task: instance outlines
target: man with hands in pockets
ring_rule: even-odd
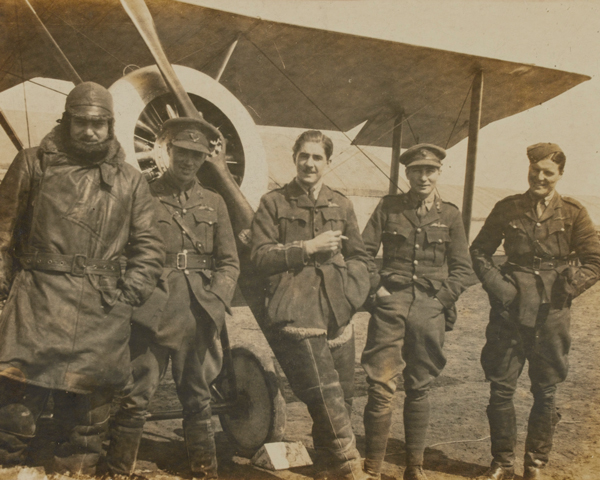
[[[392,416],[392,400],[397,387],[397,378],[402,374],[406,395],[404,406],[404,419],[406,450],[405,480],[425,480],[426,476],[422,469],[427,428],[429,424],[430,408],[428,392],[433,381],[441,372],[446,362],[443,349],[445,330],[451,330],[456,317],[455,303],[459,296],[471,283],[472,269],[460,211],[456,206],[441,199],[435,187],[446,151],[432,144],[418,144],[405,151],[399,159],[406,167],[406,174],[411,187],[408,193],[385,196],[376,208],[362,234],[366,249],[371,257],[372,287],[376,292],[362,364],[367,374],[368,400],[364,414],[366,446],[365,471],[373,476],[379,477],[386,450]],[[374,260],[383,243],[383,266],[378,273],[374,272]]]

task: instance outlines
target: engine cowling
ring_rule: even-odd
[[[150,66],[134,70],[115,82],[109,89],[113,96],[115,113],[115,132],[126,153],[127,162],[141,170],[148,179],[158,176],[169,165],[165,147],[159,135],[161,126],[166,120],[180,116],[175,99],[169,90],[156,66]],[[188,67],[173,65],[174,70],[195,106],[205,119],[220,130],[226,142],[226,158],[228,167],[251,206],[256,209],[262,194],[268,190],[268,169],[261,139],[253,120],[241,102],[222,85],[208,75]],[[205,185],[210,186],[211,169],[203,167],[198,174]],[[223,145],[216,145],[217,152]]]

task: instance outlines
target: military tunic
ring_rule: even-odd
[[[346,325],[365,301],[369,288],[367,267],[368,257],[364,248],[351,202],[344,196],[324,185],[316,202],[310,199],[297,182],[294,181],[263,196],[252,226],[252,259],[262,273],[269,276],[268,305],[268,324],[289,324],[295,327],[328,330],[329,318],[323,313],[330,310],[339,328]],[[336,252],[319,252],[306,259],[302,243],[326,231],[339,230],[348,238]]]
[[[554,396],[557,384],[565,380],[568,370],[568,356],[571,340],[569,330],[571,300],[595,283],[600,273],[600,242],[586,209],[578,201],[555,193],[541,217],[537,216],[534,197],[529,193],[515,195],[505,198],[496,204],[471,247],[474,268],[489,296],[491,308],[486,334],[487,340],[480,359],[487,378],[491,383],[492,392],[488,414],[492,431],[513,423],[514,413],[512,398],[525,361],[529,360],[529,371],[534,397],[526,446],[526,464],[545,463],[548,458],[554,426],[558,419],[554,407]],[[512,465],[514,458],[514,444],[508,446],[501,443],[504,437],[516,443],[516,426],[513,432],[501,434],[492,432],[492,453],[497,464]],[[496,267],[491,257],[503,241],[507,260],[503,265]],[[573,251],[581,265],[569,260]],[[500,426],[494,427],[496,421]]]

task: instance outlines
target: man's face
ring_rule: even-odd
[[[441,170],[438,167],[425,165],[420,165],[418,166],[408,167],[406,170],[406,175],[412,191],[417,194],[420,198],[424,199],[428,197],[435,188]]]
[[[170,165],[169,169],[174,178],[178,181],[184,184],[188,183],[196,178],[196,174],[205,161],[206,159],[206,154],[198,151],[186,149],[172,145],[169,149]]]
[[[551,194],[554,190],[557,182],[563,177],[559,170],[559,167],[552,159],[548,158],[535,163],[530,163],[528,177],[531,192],[535,197],[542,198],[546,197]]]
[[[314,142],[305,142],[295,156],[294,160],[297,170],[297,177],[298,181],[308,188],[310,188],[318,183],[321,179],[326,167],[329,162],[327,158],[322,144]]]
[[[109,135],[109,120],[105,118],[99,118],[79,117],[75,116],[71,118],[70,125],[70,135],[73,139],[86,144],[86,143],[91,145],[100,143],[107,139]]]

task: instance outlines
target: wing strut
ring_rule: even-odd
[[[404,111],[402,110],[395,118],[394,123],[392,141],[392,153],[390,171],[389,194],[394,194],[398,193],[399,169],[400,164],[399,159],[401,151],[403,128],[403,123]]]
[[[481,118],[484,79],[483,70],[479,70],[474,77],[471,98],[467,158],[465,177],[465,183],[463,197],[462,215],[466,236],[468,242],[470,230],[474,192],[475,176],[478,140]]]
[[[56,60],[70,81],[77,85],[83,81],[60,47],[39,17],[33,7],[28,0],[23,0],[33,15],[36,21],[36,23],[45,40],[50,46]]]
[[[0,125],[3,129],[11,141],[18,151],[25,149],[23,144],[2,110],[0,108]]]
[[[241,35],[241,32],[232,43],[229,47],[226,53],[225,57],[217,74],[215,78],[216,81],[219,82],[221,77],[224,72],[225,69],[228,64],[231,57],[237,45]]]
[[[215,135],[221,136],[220,132],[214,127],[204,120],[191,100],[177,76],[164,51],[156,30],[151,14],[144,0],[120,0],[122,4],[155,60],[158,67],[169,89],[175,97],[184,115],[202,121]],[[242,193],[227,167],[225,160],[217,157],[211,159],[210,164],[215,175],[215,187],[223,197],[227,205],[234,230],[240,241],[246,245],[249,241],[249,230],[254,214],[252,208]]]

